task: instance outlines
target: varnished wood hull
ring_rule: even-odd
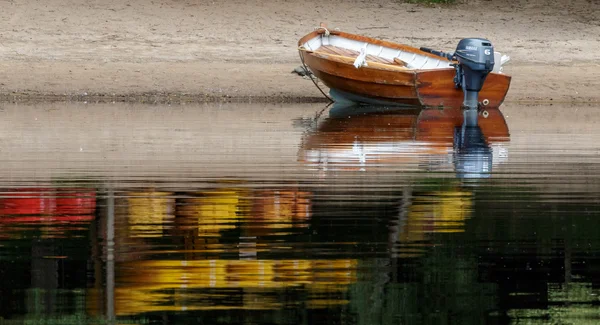
[[[299,42],[300,55],[304,63],[322,83],[331,89],[333,97],[337,100],[341,97],[347,101],[369,104],[399,105],[429,107],[461,107],[463,100],[463,91],[455,88],[454,81],[455,70],[451,67],[437,67],[433,69],[412,69],[396,65],[392,62],[387,63],[371,62],[366,66],[355,68],[353,64],[354,59],[349,55],[338,55],[328,52],[308,49],[302,46],[309,40],[323,34],[325,30],[318,30],[303,37]],[[498,107],[502,104],[510,86],[511,77],[500,73],[490,73],[479,96],[480,101],[487,99],[490,107]],[[331,35],[390,49],[397,49],[406,53],[413,53],[421,57],[441,59],[430,54],[405,45],[382,41],[362,36],[336,31],[330,31]]]

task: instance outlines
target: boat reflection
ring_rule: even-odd
[[[506,143],[509,139],[508,127],[500,110],[492,109],[482,112],[476,126],[465,126],[463,109],[437,109],[415,110],[397,109],[380,106],[347,106],[332,108],[328,117],[318,123],[315,129],[305,135],[299,155],[300,161],[317,170],[327,183],[338,182],[343,172],[357,172],[379,178],[368,179],[397,189],[395,207],[389,207],[384,210],[397,209],[398,215],[389,215],[388,234],[388,244],[391,255],[395,257],[420,257],[429,248],[433,234],[462,232],[473,211],[475,191],[463,182],[454,182],[453,179],[488,178],[491,174],[492,166],[506,159]],[[334,186],[335,193],[319,194],[334,197],[355,197],[357,190]],[[357,218],[365,215],[360,206],[361,199],[353,202],[343,202],[348,206],[357,205],[349,210],[357,211]],[[372,197],[377,194],[366,188],[364,197]],[[409,174],[410,180],[398,178],[403,174]],[[445,180],[448,174],[452,175],[451,180]],[[422,171],[433,171],[436,173],[422,173]],[[390,196],[388,191],[381,196]],[[383,217],[379,213],[375,218]]]
[[[506,160],[507,152],[504,143],[509,141],[509,131],[504,117],[499,109],[491,108],[482,113],[477,126],[468,126],[464,124],[463,109],[392,110],[386,107],[349,107],[331,108],[330,116],[319,123],[316,129],[306,134],[299,156],[300,161],[323,172],[339,170],[356,170],[365,171],[369,169],[388,168],[395,165],[406,165],[414,167],[402,170],[422,170],[437,171],[454,170],[459,178],[474,178],[489,177],[493,165]]]

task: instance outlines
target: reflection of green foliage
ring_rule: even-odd
[[[386,324],[411,323],[439,324],[446,323],[469,324],[483,324],[508,317],[524,324],[597,324],[596,307],[600,299],[589,283],[548,284],[548,309],[502,309],[514,302],[513,295],[518,296],[521,292],[502,292],[500,285],[506,278],[485,280],[486,276],[493,273],[480,258],[497,258],[507,261],[519,261],[514,270],[506,269],[501,265],[491,266],[502,272],[509,272],[511,279],[518,289],[521,281],[529,281],[524,268],[529,260],[534,267],[539,264],[541,268],[556,264],[556,259],[576,257],[579,261],[597,249],[600,228],[598,224],[600,214],[595,203],[572,203],[560,194],[541,193],[535,189],[522,184],[504,184],[491,180],[480,182],[475,186],[445,179],[433,178],[418,182],[417,192],[443,192],[456,187],[473,192],[474,204],[471,217],[466,220],[465,233],[432,233],[430,246],[423,255],[412,260],[404,259],[383,259],[364,261],[360,267],[360,281],[351,287],[348,311],[356,320],[357,324]],[[398,281],[392,280],[399,273],[409,274],[407,279]],[[586,265],[586,271],[591,271],[592,266]],[[551,272],[565,273],[563,269]],[[573,274],[574,279],[580,275]]]
[[[17,319],[5,320],[0,318],[0,324],[13,325],[11,324],[28,325],[74,325],[85,324],[94,325],[115,324],[115,322],[102,318],[94,318],[79,314],[75,314],[73,315],[58,315],[54,316],[44,315],[38,315],[34,317],[27,316],[23,319]],[[149,323],[146,319],[126,320],[119,319],[116,323],[121,324],[147,324]]]
[[[1,324],[12,324],[35,325],[71,325],[88,324],[92,325],[115,324],[115,322],[99,318],[93,318],[87,317],[83,315],[66,315],[62,316],[56,316],[52,317],[44,316],[37,319],[28,319],[16,321],[5,321]],[[133,321],[119,320],[117,324],[147,324],[147,321],[143,321],[137,320]]]
[[[452,323],[463,324],[484,324],[487,311],[494,309],[496,305],[494,293],[496,289],[494,284],[478,282],[477,261],[471,258],[466,258],[453,254],[451,249],[434,249],[423,261],[423,265],[414,271],[420,279],[415,279],[408,282],[393,282],[388,278],[384,269],[390,262],[383,259],[372,261],[367,261],[358,270],[368,270],[360,277],[362,281],[352,286],[350,293],[350,312],[356,314],[357,324],[442,324],[452,319]]]
[[[52,185],[56,187],[68,187],[87,188],[96,189],[101,185],[99,181],[92,177],[86,177],[80,176],[82,177],[59,177],[52,180]]]
[[[536,309],[514,310],[509,311],[509,316],[519,320],[519,324],[598,324],[598,310],[597,305],[599,301],[598,295],[592,288],[592,283],[573,283],[565,285],[551,285],[548,292],[550,305],[548,309]]]
[[[78,324],[108,324],[109,322],[104,320],[98,319],[94,320],[89,318],[84,315],[69,315],[51,316],[47,316],[43,315],[38,318],[28,319],[23,320],[20,324],[31,325],[36,325],[40,324],[48,325],[61,324],[65,325]]]
[[[472,218],[467,221],[465,233],[445,238],[438,237],[438,244],[450,247],[462,243],[468,243],[472,256],[485,255],[511,263],[512,270],[504,269],[501,264],[494,267],[503,272],[510,272],[516,284],[529,278],[518,279],[519,275],[527,273],[525,265],[532,265],[535,272],[539,272],[550,265],[579,263],[582,267],[567,270],[555,268],[548,271],[556,276],[570,271],[575,274],[566,275],[575,279],[581,275],[576,272],[596,272],[586,261],[591,252],[597,251],[600,229],[598,222],[600,214],[594,202],[580,202],[574,203],[564,198],[562,193],[551,194],[527,187],[522,187],[477,188],[474,212]],[[517,319],[519,324],[597,324],[597,305],[600,300],[589,283],[572,283],[568,284],[548,283],[548,309],[511,309],[506,311],[509,318]],[[516,291],[503,298],[509,302],[515,296],[529,293]],[[473,247],[473,243],[483,243],[482,247]]]
[[[586,252],[591,248],[586,245],[577,245],[577,242],[597,243],[597,239],[600,234],[598,223],[600,212],[595,204],[561,202],[550,197],[546,199],[542,198],[532,190],[521,190],[515,189],[511,191],[499,189],[494,191],[485,189],[476,195],[475,213],[467,226],[467,231],[472,240],[483,240],[493,242],[535,242],[538,248],[551,252],[559,239],[570,241],[573,248],[583,248]]]
[[[434,177],[421,179],[417,182],[418,186],[414,189],[418,189],[420,192],[433,191],[447,191],[456,187],[459,183],[454,177],[448,178],[443,178]]]
[[[78,289],[72,290],[47,290],[36,288],[27,291],[26,307],[27,311],[22,318],[18,318],[14,317],[9,320],[0,319],[0,324],[5,324],[10,325],[14,324],[29,325],[55,325],[96,324],[100,325],[105,324],[114,324],[115,322],[102,317],[91,317],[86,314],[86,294],[85,290]],[[119,319],[118,324],[146,324],[149,322],[145,319],[127,320],[123,320]],[[50,306],[46,305],[47,301],[49,297],[53,297],[52,301],[61,302],[71,302],[67,305],[62,305]],[[63,312],[62,316],[59,312]]]
[[[90,325],[119,324],[149,324],[149,321],[144,319],[126,320],[119,319],[118,322],[110,321],[103,318],[93,318],[80,314],[76,314],[74,315],[58,315],[54,316],[44,315],[40,315],[33,317],[26,316],[25,319],[17,319],[5,320],[0,317],[0,324],[7,325],[19,324],[20,325],[77,325],[82,324]]]

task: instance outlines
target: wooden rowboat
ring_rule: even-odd
[[[462,89],[455,87],[454,78],[457,70],[451,65],[455,62],[410,46],[380,40],[335,30],[329,30],[324,25],[301,38],[298,43],[300,57],[302,61],[318,79],[330,89],[330,94],[335,101],[349,101],[355,103],[427,107],[461,107],[464,95]],[[498,107],[502,104],[509,88],[511,77],[501,73],[502,60],[498,57],[499,53],[495,53],[496,61],[493,72],[488,75],[479,96],[480,102],[491,107]]]

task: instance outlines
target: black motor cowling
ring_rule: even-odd
[[[467,108],[477,108],[478,104],[478,93],[482,88],[488,74],[493,70],[494,64],[494,48],[489,40],[478,38],[467,38],[460,41],[454,54],[455,59],[458,61],[457,69],[457,73],[455,77],[455,83],[457,87],[461,87],[465,93],[465,99],[463,104]]]
[[[486,77],[493,69],[495,63],[494,60],[494,48],[489,40],[478,38],[467,38],[460,41],[457,47],[454,55],[465,71],[465,88],[468,90],[479,91],[482,87]]]

